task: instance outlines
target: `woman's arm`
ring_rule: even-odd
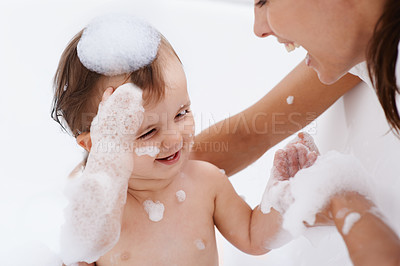
[[[361,81],[358,77],[348,74],[334,84],[329,86],[322,84],[314,71],[302,62],[267,94],[255,104],[242,112],[218,123],[205,130],[196,136],[191,156],[192,159],[207,161],[225,170],[226,174],[230,176],[243,169],[255,161],[270,148],[307,125],[315,119],[344,94]],[[215,151],[209,148],[209,143],[220,143],[227,149]],[[286,102],[287,96],[294,96],[294,103],[290,105]]]
[[[352,158],[347,157],[330,157],[329,165],[317,161],[313,172],[307,172],[315,176],[314,182],[321,179],[325,181],[316,186],[318,191],[324,191],[324,194],[330,195],[330,189],[338,185],[342,193],[335,193],[325,199],[313,197],[313,202],[328,200],[324,212],[325,218],[330,216],[345,242],[351,259],[355,266],[381,265],[400,266],[400,240],[396,234],[379,216],[378,210],[373,203],[358,193],[347,190],[355,188],[355,182],[359,183],[359,190],[368,193],[363,186],[363,179],[367,183],[368,173],[361,168],[362,164],[352,159],[350,168],[348,162]],[[303,176],[296,175],[301,169],[310,170],[305,168],[314,163],[315,157],[303,155],[305,146],[295,144],[297,143],[313,143],[309,136],[299,134],[298,140],[290,143],[282,150],[276,152],[274,160],[274,166],[276,170],[271,178],[276,183],[289,180],[289,182],[300,178],[307,183]],[[301,191],[292,181],[289,193],[289,197],[283,189],[280,194],[276,194],[278,199],[294,198],[284,210],[284,219],[297,218],[292,214],[301,215],[301,210],[292,211],[288,217],[287,212],[295,208],[296,201],[314,194],[312,186],[303,186]],[[343,182],[343,176],[347,180],[353,180],[353,185],[348,182]],[[332,173],[328,173],[333,169],[342,169]],[[339,183],[333,181],[342,179]],[[267,195],[272,191],[267,189]],[[359,180],[356,175],[361,175]],[[328,176],[332,174],[333,179]],[[346,158],[346,163],[342,160]]]
[[[380,265],[400,266],[400,241],[396,233],[379,218],[374,212],[374,205],[358,193],[352,192],[338,195],[332,198],[330,206],[336,226],[345,241],[349,254],[354,265],[370,266]],[[348,215],[353,215],[355,223],[351,224],[351,217]]]

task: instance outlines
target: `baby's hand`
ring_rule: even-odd
[[[280,181],[287,180],[290,178],[295,176],[298,171],[302,169],[307,168],[314,164],[319,154],[318,149],[313,140],[311,136],[306,133],[299,133],[297,137],[292,141],[286,145],[283,149],[278,150],[275,154],[272,173],[270,179],[274,183]]]
[[[310,135],[306,133],[299,133],[295,139],[287,144],[284,148],[279,150],[275,153],[273,165],[270,178],[263,196],[261,207],[262,212],[267,213],[269,212],[271,207],[274,207],[279,212],[283,213],[293,201],[293,199],[290,193],[289,183],[289,179],[294,177],[299,170],[310,167],[316,160],[319,154],[318,149]],[[280,201],[272,203],[278,199]]]
[[[290,177],[294,177],[298,171],[302,169],[307,168],[314,164],[319,154],[318,149],[313,139],[309,134],[301,132],[295,139],[287,144],[283,150],[285,151],[286,155],[285,159],[287,168],[281,170],[281,172],[286,170],[286,174]],[[283,164],[280,161],[274,162],[274,166],[281,164]],[[279,157],[275,159],[279,161]]]
[[[101,141],[109,141],[113,142],[120,141],[125,141],[132,138],[136,133],[140,126],[143,120],[142,91],[137,87],[131,83],[127,83],[117,88],[114,92],[112,88],[106,89],[99,107],[97,116],[93,120],[91,127],[91,137],[94,144]]]

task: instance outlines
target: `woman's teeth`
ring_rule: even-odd
[[[285,47],[287,51],[287,52],[291,52],[295,50],[295,49],[300,47],[301,46],[296,43],[285,43]]]

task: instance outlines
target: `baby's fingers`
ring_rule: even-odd
[[[318,155],[320,154],[318,149],[316,145],[312,136],[307,133],[303,132],[298,133],[298,135],[299,140],[298,143],[300,143],[306,146],[310,151],[314,152]]]
[[[297,148],[297,152],[299,159],[299,166],[301,169],[311,167],[309,166],[313,165],[316,160],[318,156],[316,152],[314,151],[310,151],[307,147],[302,144],[298,143],[300,144],[295,144],[296,150]]]
[[[305,165],[304,164],[304,168],[307,168],[313,165],[317,159],[318,158],[318,154],[316,152],[312,152],[308,154],[307,157],[307,161]]]
[[[300,168],[299,161],[298,152],[295,145],[290,145],[284,150],[286,150],[288,161],[288,171],[289,177],[294,177],[297,172],[298,172]]]
[[[281,150],[276,151],[274,158],[273,167],[273,178],[276,180],[286,180],[290,177],[289,175],[288,164],[287,153],[283,150],[279,149]]]
[[[108,87],[104,92],[102,97],[102,101],[100,101],[104,103],[113,93],[114,92],[114,88],[110,87]]]

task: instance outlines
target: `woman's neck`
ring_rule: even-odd
[[[356,61],[361,62],[366,60],[366,52],[368,48],[369,43],[372,37],[377,23],[383,12],[386,0],[355,0],[354,5],[354,12],[355,22],[357,26],[358,30],[358,37],[360,45],[359,54]]]

